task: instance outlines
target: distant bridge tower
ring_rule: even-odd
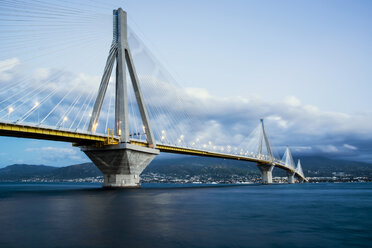
[[[288,169],[287,173],[288,181],[289,184],[294,184],[295,182],[295,178],[296,170],[294,161],[292,155],[290,151],[289,146],[287,146],[286,150],[283,156],[282,160],[289,169],[293,169],[290,171]]]
[[[103,147],[81,147],[82,150],[104,174],[104,187],[140,187],[140,174],[160,151],[155,148],[155,142],[142,93],[130,50],[127,39],[127,13],[120,8],[113,11],[114,21],[113,40],[100,85],[97,97],[94,105],[88,129],[88,131],[95,133],[97,127],[100,113],[115,61],[116,59],[116,82],[115,105],[115,134],[120,137],[121,143],[116,145],[111,145]],[[128,98],[126,75],[126,68],[127,66],[135,94],[145,131],[148,147],[137,146],[129,143]]]
[[[261,134],[259,138],[258,154],[259,158],[263,158],[265,156],[269,158],[267,159],[261,159],[263,160],[267,160],[268,162],[257,163],[257,165],[262,174],[262,184],[271,184],[272,182],[272,171],[274,167],[273,161],[274,161],[271,149],[267,135],[265,130],[264,121],[265,120],[261,119]]]
[[[299,158],[298,161],[296,169],[297,174],[298,174],[302,177],[298,177],[299,182],[302,182],[300,183],[304,182],[304,178],[305,178],[302,168],[302,166]]]

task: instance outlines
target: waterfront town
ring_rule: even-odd
[[[213,185],[218,184],[257,184],[261,183],[261,177],[254,175],[248,177],[244,176],[233,175],[229,177],[219,178],[221,179],[215,179],[211,177],[197,176],[192,176],[186,175],[181,177],[179,176],[166,175],[157,173],[148,173],[141,175],[141,183],[160,183],[183,184],[209,184]],[[329,183],[352,182],[372,182],[372,178],[368,177],[356,177],[350,176],[346,174],[340,174],[334,173],[335,175],[331,177],[308,177],[310,183]],[[21,182],[74,182],[97,183],[103,183],[103,176],[97,176],[95,177],[75,178],[71,179],[67,179],[57,178],[59,179],[40,177],[35,177],[27,179],[22,179]],[[273,177],[273,184],[283,184],[288,183],[287,177]]]

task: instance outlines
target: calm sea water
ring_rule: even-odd
[[[264,186],[260,185],[220,187],[188,187],[177,185],[143,185],[143,189],[129,190],[102,190],[98,184],[0,184],[0,247],[180,247],[366,247],[372,247],[372,183],[357,184],[305,184]]]

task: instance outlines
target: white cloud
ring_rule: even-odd
[[[206,100],[211,97],[211,96],[207,90],[200,88],[185,88],[185,92],[192,97],[198,98],[204,100]]]
[[[324,151],[322,152],[331,153],[335,153],[339,151],[339,150],[336,146],[332,145],[326,145],[324,146],[319,146],[320,150]]]
[[[49,146],[47,147],[38,147],[26,148],[25,151],[27,152],[31,152],[39,154],[42,159],[46,162],[48,163],[53,162],[59,162],[67,160],[75,161],[82,162],[80,161],[85,161],[86,159],[82,153],[80,152],[78,148],[65,148]]]
[[[12,79],[14,75],[14,68],[20,64],[20,62],[18,58],[12,58],[10,59],[0,61],[0,81],[8,81]]]
[[[345,144],[342,146],[350,150],[357,150],[358,148],[354,146],[347,144]]]
[[[285,98],[284,102],[288,105],[293,107],[297,107],[301,106],[301,101],[297,98],[294,96],[289,96]]]
[[[280,116],[272,115],[273,116],[269,116],[265,119],[268,120],[270,123],[270,121],[274,122],[280,127],[284,128],[288,128],[289,126],[288,122],[281,117]]]
[[[300,152],[308,152],[312,150],[312,147],[310,146],[291,146],[291,148],[293,151]]]
[[[53,73],[51,69],[49,68],[38,68],[38,70],[37,68],[33,74],[33,78],[38,81],[48,79],[51,75]]]
[[[41,151],[45,151],[59,153],[59,152],[72,155],[77,154],[77,151],[71,148],[62,148],[49,146],[47,147],[42,147],[34,148],[36,147],[31,148],[27,148],[24,150],[28,152]]]

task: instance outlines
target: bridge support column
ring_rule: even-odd
[[[272,171],[274,167],[274,165],[268,164],[263,164],[257,163],[257,165],[262,174],[262,184],[272,184]]]
[[[295,173],[293,172],[287,172],[288,182],[288,184],[294,184],[295,182]]]
[[[130,188],[140,188],[140,175],[150,162],[159,154],[159,150],[156,149],[138,146],[126,143],[122,143],[117,145],[106,146],[101,148],[89,147],[81,147],[81,149],[93,162],[102,172],[104,175],[104,182],[103,187]]]

